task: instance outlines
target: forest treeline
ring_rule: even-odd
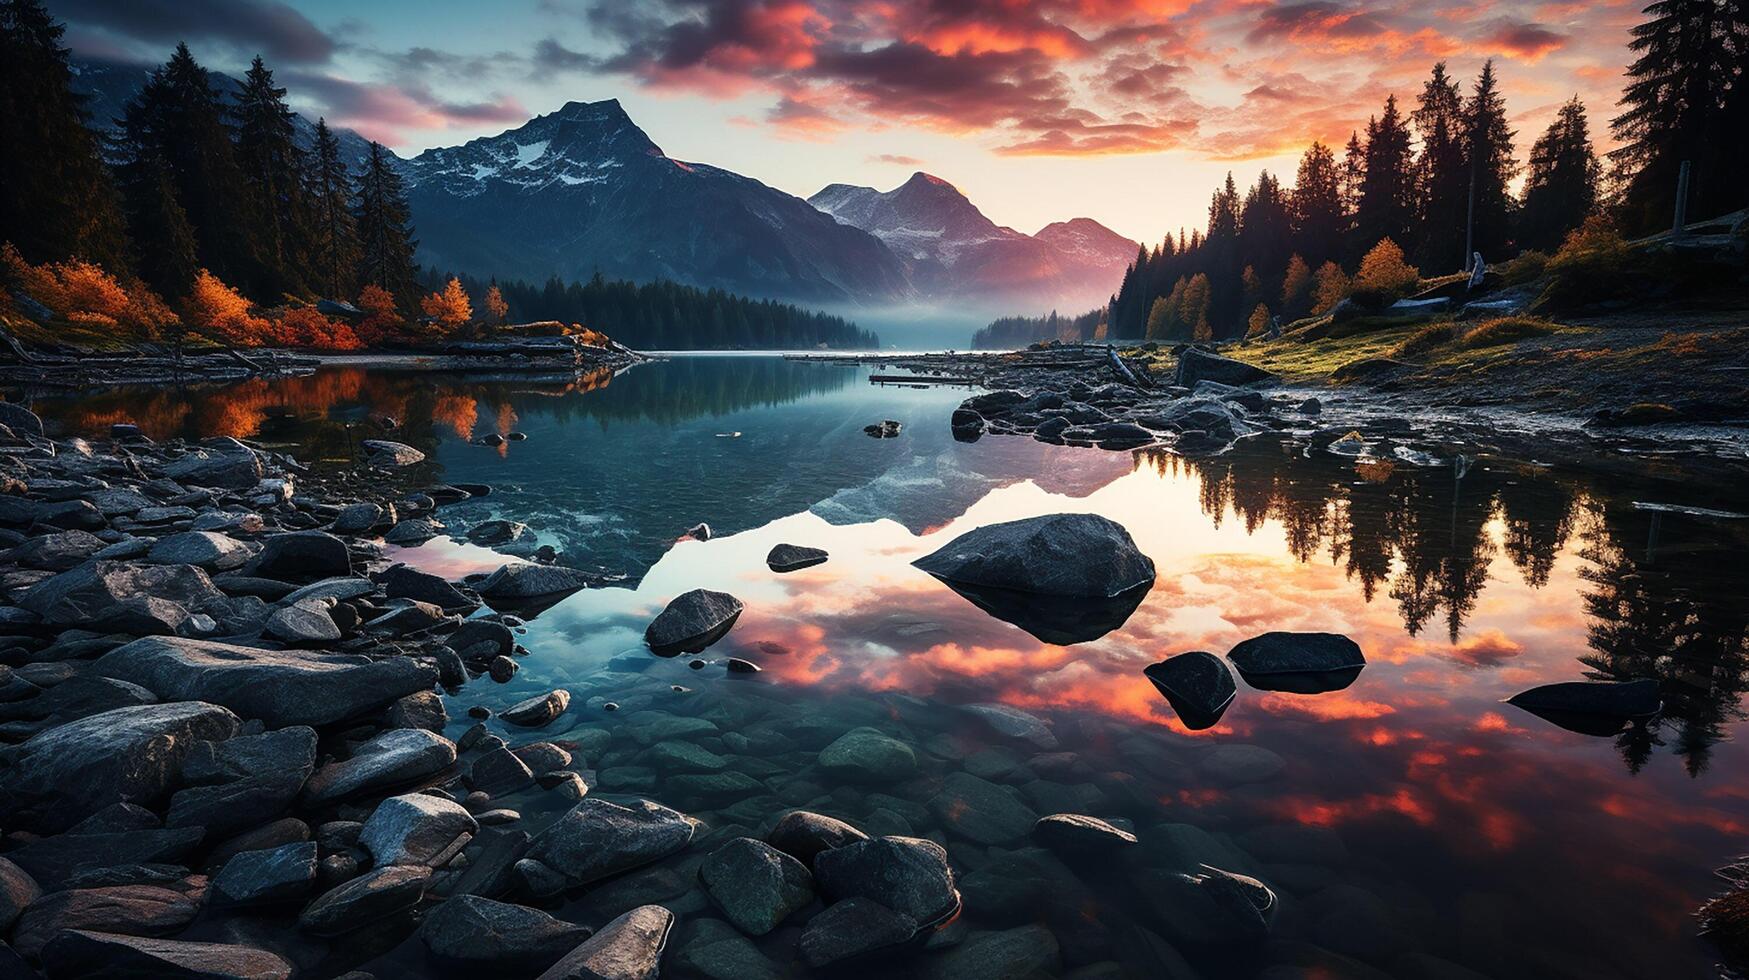
[[[1749,0],[1656,0],[1632,33],[1633,63],[1611,128],[1619,146],[1601,157],[1594,146],[1588,109],[1575,95],[1522,155],[1491,60],[1468,84],[1452,77],[1443,61],[1435,66],[1410,105],[1393,95],[1340,150],[1315,141],[1300,158],[1291,186],[1265,170],[1243,194],[1230,176],[1212,195],[1206,228],[1179,231],[1140,251],[1107,306],[1079,316],[1015,317],[995,321],[976,335],[975,347],[1009,347],[1048,339],[1222,339],[1329,309],[1352,290],[1363,259],[1376,252],[1375,268],[1400,255],[1405,267],[1430,278],[1465,270],[1472,251],[1493,263],[1525,253],[1550,254],[1591,220],[1590,241],[1596,241],[1604,221],[1620,236],[1641,235],[1671,227],[1682,163],[1690,163],[1688,215],[1695,220],[1749,205],[1749,99]]]
[[[875,338],[838,318],[673,284],[593,283],[541,289],[518,284],[470,289],[422,274],[414,260],[417,243],[397,159],[375,142],[359,170],[348,167],[337,135],[320,119],[308,146],[299,138],[284,89],[258,56],[233,92],[223,92],[183,44],[124,107],[113,137],[94,129],[83,98],[74,93],[63,28],[38,0],[0,0],[0,140],[9,150],[0,156],[0,310],[12,324],[52,318],[63,340],[80,331],[109,338],[177,340],[186,332],[224,343],[340,349],[428,341],[461,332],[478,333],[510,319],[558,319],[673,347],[867,345]],[[319,297],[357,308],[315,307]]]

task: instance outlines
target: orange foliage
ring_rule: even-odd
[[[177,324],[177,318],[155,293],[138,281],[126,287],[96,264],[77,259],[34,266],[25,261],[11,244],[0,245],[0,261],[7,279],[16,289],[30,296],[56,314],[71,321],[96,326],[122,326],[149,336],[156,336],[160,327]]]
[[[433,422],[448,424],[458,438],[465,440],[471,439],[477,421],[478,409],[476,400],[472,397],[458,394],[442,393],[437,395],[431,413]]]
[[[441,292],[435,292],[422,299],[421,308],[425,315],[433,319],[439,328],[452,329],[466,323],[472,316],[471,304],[459,281],[452,277]]]
[[[208,331],[231,343],[246,346],[257,346],[279,340],[277,328],[271,321],[251,315],[248,301],[207,269],[202,269],[197,275],[190,294],[184,302],[185,314],[190,324],[197,329]]]
[[[279,321],[279,342],[287,345],[334,351],[357,350],[364,346],[352,327],[324,316],[311,307],[301,307],[285,311]]]
[[[489,288],[485,300],[485,304],[488,314],[494,322],[501,324],[507,321],[509,308],[497,284],[493,284]]]
[[[1407,264],[1400,247],[1387,237],[1380,240],[1363,258],[1353,284],[1355,289],[1374,291],[1382,294],[1391,299],[1397,298],[1413,290],[1419,284],[1419,270]]]
[[[387,290],[374,284],[364,286],[356,305],[368,315],[356,328],[355,333],[365,345],[377,346],[397,335],[403,323],[393,295]]]

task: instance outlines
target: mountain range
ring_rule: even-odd
[[[1138,246],[1089,218],[1056,222],[1031,235],[995,224],[946,180],[919,172],[893,191],[833,183],[806,200],[719,167],[669,158],[613,99],[571,103],[503,133],[396,159],[406,182],[422,264],[477,276],[538,281],[546,278],[587,279],[595,273],[642,282],[664,279],[751,296],[804,302],[846,310],[923,306],[982,307],[995,312],[1079,309],[1103,302],[1115,289]],[[81,59],[74,63],[74,88],[86,95],[94,126],[113,130],[125,104],[143,86],[149,67]],[[367,139],[335,126],[346,159],[355,167],[368,151]],[[227,94],[236,89],[234,78],[214,72],[214,86]],[[307,141],[314,125],[300,114],[293,122]]]

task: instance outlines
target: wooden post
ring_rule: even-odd
[[[1685,232],[1687,207],[1691,175],[1691,161],[1683,160],[1680,165],[1672,231],[1672,237],[1681,237]]]

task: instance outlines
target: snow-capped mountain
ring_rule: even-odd
[[[897,188],[884,192],[861,186],[833,183],[810,197],[808,202],[844,223],[871,232],[902,258],[917,293],[930,300],[967,300],[1075,308],[1102,303],[1117,286],[1126,265],[1136,257],[1137,245],[1088,218],[1051,224],[1034,237],[994,223],[948,181],[919,171]]]
[[[574,102],[504,133],[422,153],[408,161],[406,173],[422,262],[439,268],[538,281],[549,276],[586,279],[595,273],[641,281],[667,279],[757,296],[837,304],[881,304],[908,301],[912,295],[900,261],[873,235],[833,220],[804,201],[752,179],[711,166],[671,159],[633,123],[615,99],[591,103]]]

